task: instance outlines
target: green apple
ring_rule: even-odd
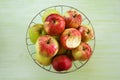
[[[43,24],[37,24],[33,25],[33,26],[29,28],[29,37],[32,43],[35,44],[37,39],[38,39],[38,37],[45,34],[43,27]]]
[[[49,15],[54,13],[55,14],[59,14],[59,12],[57,10],[53,9],[49,9],[45,10],[45,11],[42,16],[42,20],[44,24],[46,18],[48,17],[46,16],[50,16]]]
[[[51,63],[52,58],[44,56],[38,53],[36,53],[35,56],[35,60],[40,64],[44,66],[49,66]]]

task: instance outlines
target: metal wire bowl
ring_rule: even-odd
[[[91,26],[94,32],[94,36],[96,35],[95,34],[94,28],[93,27],[90,21],[84,13],[83,13],[79,10],[75,8],[70,6],[60,5],[55,5],[57,6],[52,6],[45,9],[44,9],[34,16],[29,25],[26,33],[26,43],[29,54],[36,64],[45,70],[50,72],[57,73],[68,73],[73,72],[79,69],[85,65],[89,60],[89,59],[85,61],[73,61],[72,64],[72,68],[68,69],[70,70],[64,71],[60,71],[62,72],[56,71],[52,68],[52,65],[48,66],[44,66],[38,63],[36,59],[35,61],[34,54],[36,53],[35,49],[35,45],[31,43],[28,33],[28,29],[32,26],[38,23],[42,23],[41,16],[42,18],[42,14],[45,13],[43,12],[50,8],[53,9],[54,9],[60,12],[60,14],[62,14],[68,10],[72,10],[70,9],[78,11],[82,16],[83,19],[82,24],[86,24]],[[92,50],[92,54],[93,54],[95,47],[95,36],[94,38],[94,39],[93,39],[87,43],[91,46]]]

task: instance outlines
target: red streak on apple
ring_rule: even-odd
[[[43,55],[48,57],[52,57],[57,53],[58,49],[58,44],[56,40],[54,38],[47,35],[45,36],[41,36],[41,38],[39,38],[39,53]]]
[[[79,30],[80,34],[81,33],[83,43],[84,42],[88,42],[88,41],[93,39],[94,37],[94,33],[92,27],[87,25],[81,25],[78,30]]]
[[[82,42],[78,47],[72,50],[72,54],[75,60],[78,60],[83,61],[87,60],[91,57],[92,53],[92,50],[89,44],[85,42]]]
[[[40,50],[43,54],[44,56],[44,53],[48,53],[47,56],[51,56],[54,55],[55,51],[56,53],[56,46],[55,45],[51,43],[48,44],[44,43],[39,44],[43,47],[40,48]]]
[[[70,10],[66,12],[64,16],[65,18],[66,23],[66,27],[73,28],[77,28],[81,25],[82,21],[82,17],[81,14],[74,10]]]
[[[64,31],[65,27],[65,21],[63,17],[57,14],[52,14],[48,16],[45,21],[44,28],[47,33],[51,35],[58,35],[62,33]]]
[[[83,44],[82,51],[83,49],[83,54],[80,59],[81,60],[83,61],[90,58],[92,54],[92,50],[90,46],[86,43],[81,43],[82,46]]]

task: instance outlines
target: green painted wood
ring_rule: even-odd
[[[0,0],[0,80],[52,80],[119,80],[120,78],[120,48],[120,9],[119,11],[120,5],[120,0]],[[75,72],[67,74],[56,74],[45,71],[35,64],[29,55],[26,47],[25,40],[25,35],[28,25],[33,17],[40,11],[48,6],[59,5],[59,4],[72,6],[80,10],[87,15],[87,16],[91,21],[94,27],[96,35],[96,47],[95,51],[90,60],[86,65],[79,70]]]

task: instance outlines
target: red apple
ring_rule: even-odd
[[[81,25],[82,19],[82,17],[80,13],[79,13],[75,10],[71,10],[67,11],[64,15],[64,16],[66,23],[66,27],[73,28],[77,28]]]
[[[81,33],[83,43],[84,42],[86,42],[94,38],[94,33],[92,27],[87,25],[81,25],[79,28],[80,33]]]
[[[63,17],[58,14],[53,14],[49,15],[46,19],[44,24],[44,28],[47,34],[48,33],[50,35],[58,35],[62,33],[64,31],[65,27],[65,21]]]
[[[59,45],[56,39],[48,35],[42,35],[44,36],[40,36],[37,41],[36,44],[36,51],[40,54],[47,57],[52,57],[56,55],[58,51],[59,47]]]
[[[85,60],[89,59],[92,53],[92,50],[89,44],[85,42],[82,42],[78,47],[72,50],[72,54],[74,59],[77,60],[85,61]]]
[[[67,28],[69,29],[65,29],[60,38],[60,42],[63,47],[70,50],[74,48],[78,47],[81,41],[81,35],[79,31],[77,29],[73,28]]]
[[[64,55],[61,55],[57,56],[53,59],[52,64],[53,68],[57,71],[62,71],[70,69],[72,65],[72,61],[68,56]]]

